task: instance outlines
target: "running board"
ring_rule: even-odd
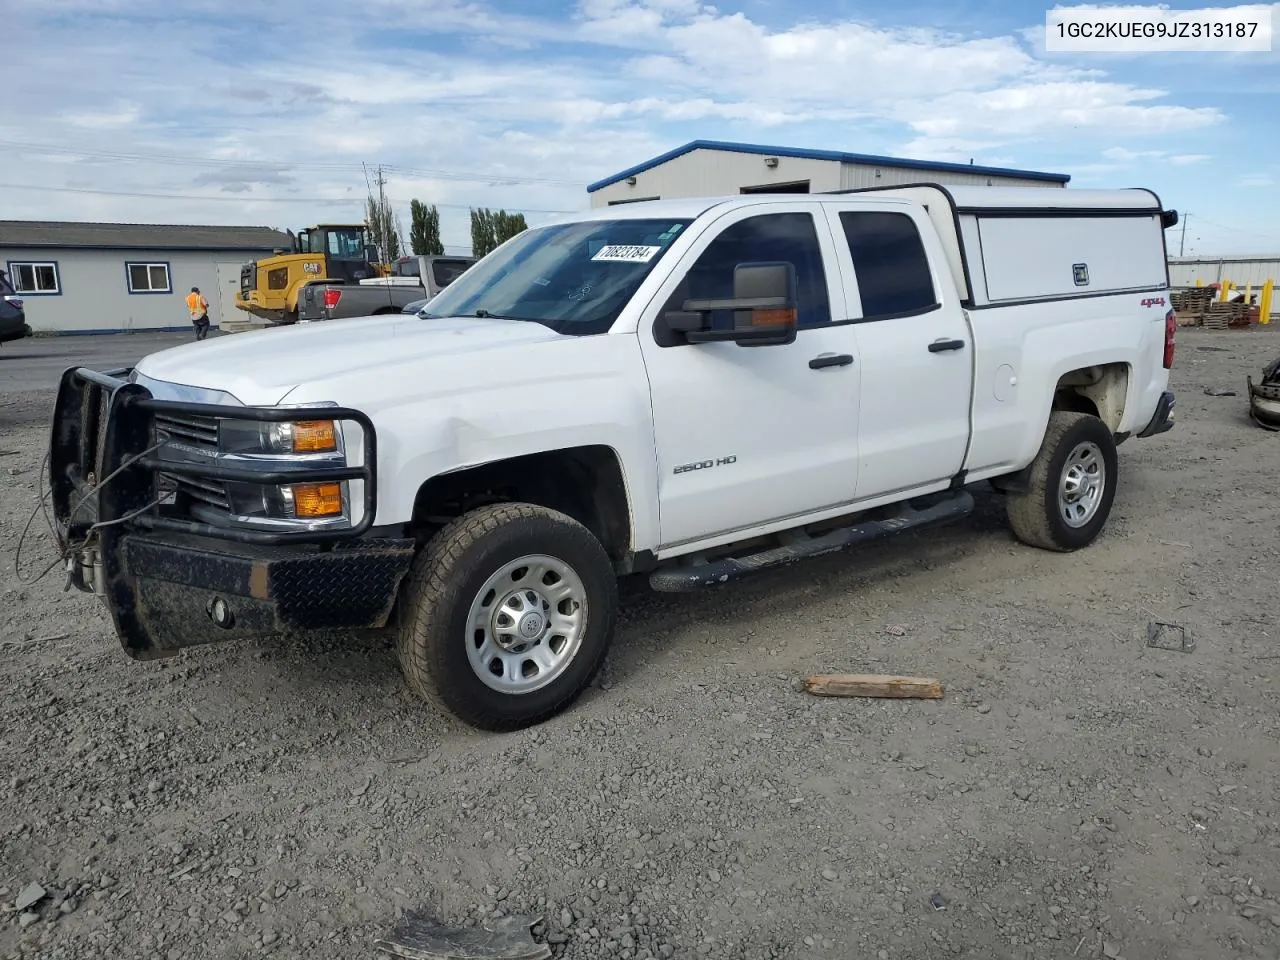
[[[885,519],[865,521],[813,538],[800,531],[788,532],[793,542],[752,554],[693,565],[660,568],[651,573],[649,580],[651,588],[660,592],[687,592],[736,580],[763,570],[834,552],[908,531],[959,519],[972,512],[974,505],[973,497],[966,489],[926,508],[917,510],[903,504],[896,514]]]

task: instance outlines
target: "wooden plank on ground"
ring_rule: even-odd
[[[942,699],[943,687],[939,680],[930,678],[878,675],[836,674],[811,676],[806,681],[806,691],[816,696],[839,697],[866,697]]]

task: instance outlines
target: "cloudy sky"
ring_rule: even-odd
[[[1280,252],[1280,52],[1243,54],[1065,55],[1044,52],[1044,0],[898,0],[730,0],[713,6],[693,0],[371,0],[356,4],[302,0],[4,0],[4,95],[0,111],[0,218],[263,224],[296,229],[317,220],[359,218],[366,185],[362,164],[385,165],[389,194],[404,212],[413,197],[440,205],[445,243],[468,245],[468,206],[525,210],[530,222],[587,206],[585,185],[692,139],[704,138],[993,164],[1070,173],[1073,186],[1151,186],[1169,205],[1190,213],[1187,253]]]

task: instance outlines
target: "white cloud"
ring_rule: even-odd
[[[1134,150],[1122,147],[1111,147],[1101,152],[1105,158],[1116,161],[1118,165],[1127,166],[1142,162],[1154,162],[1169,163],[1181,166],[1193,165],[1213,159],[1211,155],[1201,154],[1172,154],[1163,150]]]
[[[1238,186],[1246,188],[1267,188],[1277,185],[1276,179],[1270,175],[1265,173],[1255,173],[1241,176],[1237,181]]]
[[[1136,157],[1105,160],[1186,165],[1206,159],[1190,152],[1142,158],[1143,138],[1207,128],[1224,120],[1219,109],[1183,106],[1160,90],[1040,58],[1017,36],[980,37],[890,28],[863,20],[805,21],[779,28],[694,0],[581,0],[570,19],[500,12],[481,0],[379,0],[376,19],[301,0],[58,0],[10,0],[5,12],[22,40],[6,51],[7,110],[0,116],[0,141],[53,144],[64,152],[6,150],[6,181],[50,188],[32,193],[0,189],[0,201],[12,216],[80,217],[92,212],[127,219],[248,221],[297,226],[336,211],[318,201],[347,198],[355,214],[366,186],[361,161],[389,165],[391,196],[403,205],[413,196],[459,206],[441,212],[446,235],[465,243],[467,205],[563,211],[586,206],[585,184],[693,138],[754,139],[764,129],[774,141],[1023,167],[1062,148],[1096,154],[1104,144],[1125,143]],[[84,189],[186,195],[197,199],[177,202],[58,193],[70,180]]]
[[[142,114],[142,107],[136,103],[119,103],[112,108],[99,111],[77,112],[64,113],[60,118],[62,122],[72,126],[90,129],[103,129],[128,127],[137,124]]]

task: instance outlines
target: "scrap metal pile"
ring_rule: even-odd
[[[1263,369],[1260,382],[1255,384],[1251,376],[1247,378],[1250,401],[1250,417],[1260,426],[1271,431],[1280,431],[1280,357]]]

